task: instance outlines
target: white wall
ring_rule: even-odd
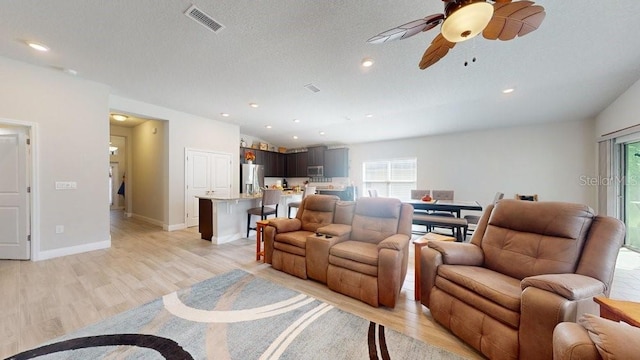
[[[596,119],[596,135],[601,136],[607,134],[640,124],[640,80],[634,84],[624,93],[620,96],[599,115]]]
[[[239,194],[239,151],[240,137],[239,126],[205,118],[146,103],[113,95],[110,98],[110,109],[139,115],[144,118],[151,118],[168,120],[165,130],[170,134],[167,147],[168,166],[165,170],[165,192],[166,196],[165,211],[165,229],[178,229],[186,226],[185,221],[185,164],[184,160],[186,148],[217,151],[231,154],[232,194]]]
[[[580,181],[582,176],[595,176],[595,149],[594,120],[576,122],[564,122],[435,136],[383,142],[350,145],[350,173],[362,196],[362,165],[363,161],[398,158],[416,157],[418,161],[418,189],[454,190],[456,200],[477,200],[484,206],[491,202],[496,192],[500,191],[511,199],[515,193],[526,194],[538,194],[541,201],[567,201],[587,204],[595,209],[596,201],[596,187],[583,186]]]
[[[110,246],[109,222],[108,167],[109,162],[108,145],[109,134],[108,117],[109,88],[104,85],[75,78],[58,71],[29,65],[0,57],[0,118],[37,123],[38,131],[36,138],[38,183],[33,186],[39,200],[38,208],[34,209],[36,220],[40,222],[35,231],[33,258],[39,259]],[[77,190],[55,190],[55,181],[77,181]],[[63,225],[65,230],[63,234],[55,234],[55,225]]]
[[[131,183],[134,190],[129,192],[132,199],[132,215],[161,226],[165,225],[166,181],[166,166],[167,162],[165,145],[167,136],[165,129],[166,121],[156,120],[148,120],[132,129],[132,179]]]

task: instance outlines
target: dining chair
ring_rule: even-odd
[[[274,215],[276,218],[282,190],[272,189],[267,190],[263,190],[262,198],[260,207],[251,208],[247,210],[247,237],[248,239],[250,230],[257,230],[257,227],[250,227],[251,219],[252,215],[260,216],[261,220],[265,220],[268,215]]]
[[[314,186],[308,186],[304,188],[302,195],[302,199],[306,198],[308,195],[312,195],[316,193],[316,187]],[[291,219],[291,209],[294,208],[298,209],[301,205],[301,201],[297,201],[295,202],[291,202],[288,204],[288,208],[287,217]]]
[[[454,201],[454,190],[432,190],[432,200],[439,200]],[[430,215],[453,217],[455,216],[453,212],[441,211],[435,211],[430,213]],[[435,226],[433,227],[427,227],[427,231],[431,231],[436,227],[440,228],[443,226]],[[455,229],[446,227],[451,230],[452,235],[456,234],[455,233]]]
[[[370,189],[368,190],[369,196],[370,197],[378,197],[378,193],[376,189]]]
[[[453,201],[454,199],[454,191],[452,190],[433,190],[432,193],[432,198],[435,200],[446,200]]]
[[[467,220],[468,223],[467,234],[465,234],[465,239],[467,235],[472,235],[475,230],[480,219],[480,215],[465,215],[463,218]],[[500,192],[496,192],[492,204],[495,204],[504,197],[504,193]]]
[[[411,190],[411,199],[415,200],[419,200],[426,195],[430,195],[432,191],[428,190]]]

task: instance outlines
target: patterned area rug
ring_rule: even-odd
[[[240,270],[234,270],[199,283],[108,319],[53,341],[49,344],[16,355],[8,359],[243,359],[462,359],[457,355],[414,339],[336,308],[326,303],[259,278]]]

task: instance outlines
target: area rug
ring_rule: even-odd
[[[40,347],[17,354],[9,359],[257,359],[462,359],[457,355],[414,339],[334,307],[324,302],[256,277],[240,269],[214,277],[141,306],[57,339]]]

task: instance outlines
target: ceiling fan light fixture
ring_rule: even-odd
[[[490,4],[483,0],[461,0],[450,2],[446,9],[447,16],[441,28],[441,33],[446,40],[456,43],[471,39],[483,31],[491,20],[493,15],[494,7]]]

